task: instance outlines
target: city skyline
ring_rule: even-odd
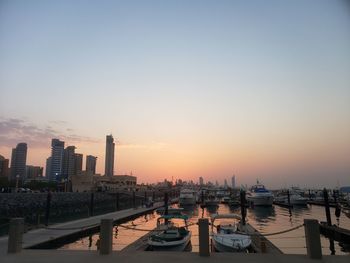
[[[21,142],[28,144],[27,164],[44,167],[46,160],[50,155],[51,139],[56,138],[76,147],[79,154],[96,156],[96,173],[105,174],[105,135],[110,134],[118,138],[115,174],[135,174],[140,182],[154,182],[174,178],[197,181],[200,176],[213,182],[228,180],[235,173],[237,185],[255,183],[257,178],[268,187],[303,185],[319,187],[325,186],[350,185],[350,48],[350,41],[348,5],[342,1],[319,1],[315,2],[295,1],[182,1],[167,2],[155,1],[88,1],[84,3],[67,1],[27,2],[14,0],[0,2],[0,150],[0,155],[11,160],[11,149]]]

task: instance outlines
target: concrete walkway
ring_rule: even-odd
[[[22,247],[27,248],[39,245],[49,241],[51,242],[64,239],[68,239],[70,237],[77,236],[83,232],[92,231],[98,231],[100,222],[102,218],[106,218],[111,219],[115,222],[121,221],[133,217],[149,212],[162,206],[164,202],[160,202],[149,208],[142,208],[130,209],[122,210],[106,214],[91,217],[68,222],[54,225],[50,225],[48,229],[44,228],[32,230],[28,232],[23,235],[23,240]],[[8,236],[0,238],[0,254],[7,254]]]
[[[176,263],[180,262],[185,263],[230,263],[234,262],[255,263],[297,263],[349,263],[349,256],[325,256],[320,260],[312,260],[304,255],[286,255],[258,254],[226,253],[214,253],[209,257],[200,257],[198,253],[180,252],[124,252],[115,252],[109,255],[100,256],[97,251],[74,251],[52,250],[26,250],[18,254],[6,255],[1,257],[1,263],[13,263],[17,262],[26,263],[49,263],[76,263],[80,262],[89,263],[97,262],[108,263],[124,262],[131,263],[165,263]]]

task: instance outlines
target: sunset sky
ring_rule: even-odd
[[[171,178],[197,181],[200,175],[206,180],[222,182],[236,173],[237,184],[254,184],[257,178],[269,188],[283,187],[292,185],[322,187],[350,185],[350,4],[346,1],[321,0],[317,1],[201,1],[40,1],[0,1],[0,154],[10,159],[12,148],[19,142],[28,142],[28,164],[44,166],[50,151],[51,138],[58,138],[77,147],[76,152],[94,155],[98,156],[97,171],[104,174],[105,136],[111,133],[117,141],[115,166],[116,174],[132,173],[138,177],[138,182],[154,182]]]

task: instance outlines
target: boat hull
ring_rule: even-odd
[[[251,241],[247,241],[244,243],[239,247],[234,246],[226,244],[221,240],[220,242],[220,237],[214,235],[212,239],[215,250],[219,252],[244,252],[248,249],[251,244]]]
[[[253,205],[256,206],[272,206],[273,202],[273,196],[266,195],[263,195],[259,196],[253,196],[247,197],[247,201]]]
[[[162,251],[183,251],[187,246],[191,239],[191,234],[189,231],[188,235],[181,240],[174,241],[168,242],[160,242],[148,240],[149,249],[151,250]]]

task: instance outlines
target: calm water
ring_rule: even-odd
[[[256,207],[253,209],[248,208],[247,218],[249,223],[262,233],[273,233],[292,228],[303,223],[303,219],[308,218],[313,218],[321,221],[325,221],[325,211],[324,207],[314,206],[295,208],[290,212],[288,208],[284,208],[277,206],[271,207]],[[119,227],[114,228],[113,250],[121,250],[147,233],[136,229],[150,230],[155,228],[157,219],[160,215],[153,213],[138,218],[132,221],[127,222],[123,224],[136,230]],[[282,250],[285,254],[306,254],[304,228],[300,228],[288,233],[268,237],[269,240]],[[226,205],[221,204],[218,209],[209,210],[207,209],[202,209],[198,206],[184,211],[184,213],[190,216],[189,223],[196,223],[199,217],[210,217],[211,214],[216,213],[222,214],[234,212],[239,213],[241,209],[232,210]],[[65,245],[59,249],[74,250],[97,250],[97,244],[99,237],[99,233],[86,237],[69,244]],[[331,207],[332,223],[345,228],[350,229],[350,219],[342,214],[337,222],[334,213],[334,209]],[[188,228],[192,231],[192,237],[191,242],[193,253],[198,251],[198,225],[192,225]],[[321,235],[323,254],[331,254],[330,248],[330,241]],[[350,254],[348,252],[344,252],[342,247],[335,240],[334,245],[336,255]]]

